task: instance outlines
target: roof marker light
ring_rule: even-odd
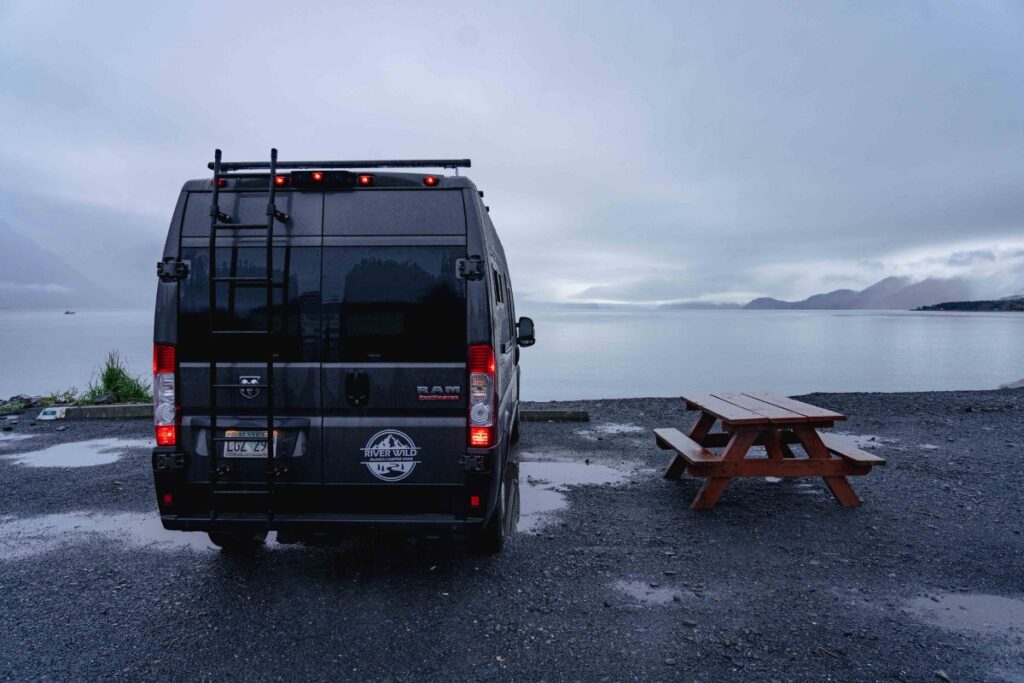
[[[432,175],[424,176],[423,181],[424,185],[431,187],[438,185],[439,181],[439,177]]]
[[[373,185],[374,181],[374,175],[360,174],[357,181],[359,185],[364,187]]]
[[[281,186],[285,185],[287,178],[283,175],[276,175],[274,178],[274,182],[276,186]]]
[[[320,171],[312,171],[311,174],[311,179],[315,182],[322,182],[324,179],[324,173]]]

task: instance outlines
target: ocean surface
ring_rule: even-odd
[[[663,396],[715,390],[760,390],[792,395],[815,391],[916,391],[990,389],[1024,378],[1024,315],[1011,313],[929,313],[884,311],[663,311],[530,309],[524,305],[518,313],[535,318],[538,344],[522,350],[524,400],[541,400]],[[151,370],[152,310],[82,310],[70,316],[61,311],[0,311],[0,399],[20,393],[39,395],[71,387],[86,388],[109,350],[118,350],[132,371],[148,376]]]

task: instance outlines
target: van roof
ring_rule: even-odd
[[[285,185],[278,187],[276,191],[328,191],[346,189],[372,190],[377,189],[422,189],[426,191],[441,189],[466,189],[477,190],[476,185],[468,177],[455,175],[444,175],[433,173],[415,173],[368,171],[360,175],[371,175],[374,179],[373,187],[362,188],[342,187],[329,182],[321,188],[297,181],[307,178],[312,171],[296,172],[285,171],[275,174],[290,179]],[[268,189],[269,173],[226,173],[219,177],[226,182],[221,185],[221,191],[245,190],[250,191],[262,191]],[[185,192],[209,192],[212,188],[213,178],[187,180],[181,190]],[[438,183],[432,187],[426,187],[422,181],[427,175],[438,178]],[[292,177],[296,179],[296,184],[291,182]]]

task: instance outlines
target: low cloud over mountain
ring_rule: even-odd
[[[755,299],[743,308],[756,310],[785,309],[803,310],[812,309],[846,309],[905,310],[944,302],[968,300],[976,296],[977,287],[966,280],[958,278],[945,279],[930,278],[915,283],[908,277],[888,277],[860,291],[841,289],[812,296],[800,301],[790,302],[767,297]]]
[[[0,221],[0,308],[73,307],[123,305],[123,301],[99,287],[63,260]]]

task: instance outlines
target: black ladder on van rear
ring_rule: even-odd
[[[224,169],[221,162],[221,150],[217,148],[213,164],[212,197],[210,213],[211,223],[209,243],[209,327],[211,338],[209,369],[210,433],[208,445],[211,522],[218,515],[218,499],[255,494],[265,496],[268,523],[274,518],[274,482],[288,470],[276,464],[274,429],[275,384],[274,367],[277,357],[275,346],[275,288],[286,286],[287,275],[279,285],[273,282],[273,247],[275,221],[286,222],[289,216],[276,207],[277,149],[272,149],[269,163],[267,217],[265,223],[247,224],[232,222],[233,218],[220,210],[219,201]],[[218,463],[220,444],[253,441],[252,437],[218,435],[218,392],[229,389],[259,390],[266,398],[265,426],[267,455],[265,490],[253,491],[221,486],[221,478],[230,472],[230,465]],[[213,337],[233,335],[249,339],[256,335],[266,339],[265,371],[262,382],[242,384],[218,382],[218,352],[221,347]],[[217,327],[217,283],[226,283],[232,300],[236,288],[264,288],[266,292],[266,330],[221,329]],[[247,235],[263,231],[265,238],[266,277],[238,277],[233,265],[229,276],[217,275],[217,237],[225,233],[237,239],[243,232]]]

